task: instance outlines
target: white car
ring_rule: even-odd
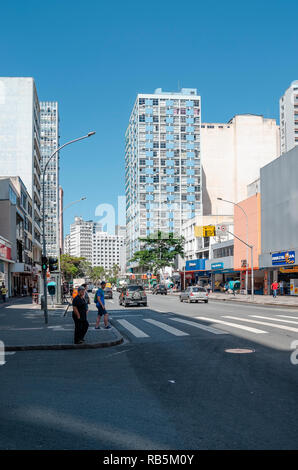
[[[189,287],[184,291],[180,293],[180,302],[182,302],[185,300],[189,303],[194,302],[203,301],[208,304],[208,293],[207,291],[204,287],[192,286],[190,287]]]

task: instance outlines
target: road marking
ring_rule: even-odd
[[[236,328],[249,331],[258,334],[265,334],[268,332],[262,330],[253,328],[246,326],[235,324],[236,323],[226,322],[221,320],[204,317],[195,317],[195,318],[207,321],[211,321],[215,323],[222,324]]]
[[[262,325],[269,326],[280,329],[288,330],[289,331],[298,332],[298,328],[295,328],[287,326],[281,325],[277,325],[272,323],[268,323],[255,320],[250,320],[237,317],[229,316],[222,316],[225,318],[236,319],[240,321],[246,321],[244,322],[254,323]]]
[[[14,355],[17,353],[14,351],[6,351],[5,353],[5,357],[7,355]]]
[[[154,325],[176,336],[184,336],[189,335],[189,334],[175,328],[171,327],[171,326],[155,320],[151,319],[145,319],[143,320]]]
[[[167,311],[163,311],[156,309],[152,309],[155,311],[161,313],[169,313]]]
[[[285,318],[289,318],[298,320],[298,316],[294,316],[280,315],[276,315],[279,317]]]
[[[140,338],[143,337],[149,337],[148,335],[141,330],[136,327],[126,320],[124,319],[119,319],[118,322],[132,334],[136,337]]]
[[[171,320],[187,324],[210,332],[216,334],[230,334],[226,332],[216,329],[215,328],[200,324],[201,323],[186,320],[177,318],[168,318]]]
[[[278,322],[282,322],[294,324],[298,324],[298,319],[295,321],[283,319],[274,318],[272,317],[268,317],[256,315],[250,315],[250,317],[258,318],[263,319],[269,320],[273,320]]]

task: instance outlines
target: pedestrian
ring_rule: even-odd
[[[84,298],[86,302],[87,306],[87,313],[89,309],[88,305],[90,304],[90,300],[87,290],[87,284],[85,283],[86,284],[82,284],[82,288],[83,287],[85,291]]]
[[[87,304],[84,297],[85,295],[85,291],[84,287],[79,287],[77,296],[73,299],[73,312],[72,316],[75,324],[74,339],[74,344],[80,344],[84,343],[84,338],[89,326],[87,319]]]
[[[281,280],[279,283],[279,285],[280,295],[284,295],[284,281]]]
[[[3,302],[4,304],[6,301],[6,296],[7,290],[4,283],[2,283],[1,292],[1,294]]]
[[[111,327],[108,322],[108,312],[106,311],[105,304],[104,291],[106,284],[105,280],[101,282],[101,287],[97,290],[96,295],[96,306],[98,310],[98,314],[96,322],[95,329],[100,329],[100,323],[101,317],[103,314],[104,318],[104,321],[105,329],[110,329]]]
[[[273,298],[276,298],[277,296],[277,292],[279,285],[277,281],[274,281],[271,286],[272,291],[273,295]]]

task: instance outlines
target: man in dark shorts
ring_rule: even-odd
[[[74,344],[80,344],[84,343],[84,337],[88,329],[89,325],[87,318],[87,313],[88,307],[86,302],[84,298],[85,294],[85,290],[84,287],[78,287],[78,295],[74,298],[73,303],[73,312],[72,316],[75,324],[74,339]]]
[[[105,329],[110,329],[111,327],[108,323],[108,313],[106,310],[105,306],[104,291],[106,284],[104,281],[101,281],[101,286],[97,291],[96,295],[97,299],[96,306],[98,310],[98,315],[97,317],[95,329],[100,329],[100,326],[99,326],[102,314],[104,317],[104,321]]]

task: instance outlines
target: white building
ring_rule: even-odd
[[[46,247],[47,256],[58,257],[59,253],[59,192],[59,154],[56,153],[47,168],[45,178],[45,225]],[[59,125],[58,102],[40,102],[40,133],[41,163],[42,172],[52,153],[59,147]]]
[[[69,254],[70,256],[70,236],[69,234],[65,236],[64,241],[64,246],[63,253],[65,254]]]
[[[216,214],[233,215],[234,205],[218,201],[218,197],[234,202],[238,202],[246,198],[248,183],[259,178],[260,168],[278,157],[280,152],[279,127],[274,119],[267,119],[262,116],[246,114],[234,116],[228,123],[203,123],[201,127],[201,137],[203,205],[203,215]]]
[[[280,109],[280,144],[281,154],[287,152],[297,145],[298,145],[298,80],[291,82],[290,87],[286,90],[284,94],[280,99],[279,103]]]
[[[114,265],[119,265],[121,273],[125,273],[125,260],[124,256],[125,252],[125,238],[121,236],[115,235],[111,235],[105,232],[100,232],[98,231],[93,234],[92,261],[92,266],[102,266],[107,270],[112,269]]]
[[[32,200],[32,227],[33,261],[38,272],[41,270],[41,236],[42,232],[41,225],[41,179],[40,130],[40,111],[39,102],[35,85],[33,78],[29,77],[24,78],[10,77],[0,77],[0,172],[2,176],[17,176],[21,177]]]
[[[70,237],[67,241],[70,256],[83,257],[92,264],[93,260],[93,254],[92,250],[93,238],[93,234],[97,233],[97,232],[102,230],[102,225],[99,223],[91,221],[84,221],[82,217],[75,217],[75,221],[70,227]]]
[[[145,237],[158,231],[181,233],[181,228],[184,221],[196,214],[202,214],[201,197],[200,126],[201,122],[201,100],[195,88],[184,88],[177,92],[163,92],[160,87],[152,94],[138,94],[130,118],[126,134],[126,176],[127,262],[131,259],[133,255],[140,247],[139,237]]]

